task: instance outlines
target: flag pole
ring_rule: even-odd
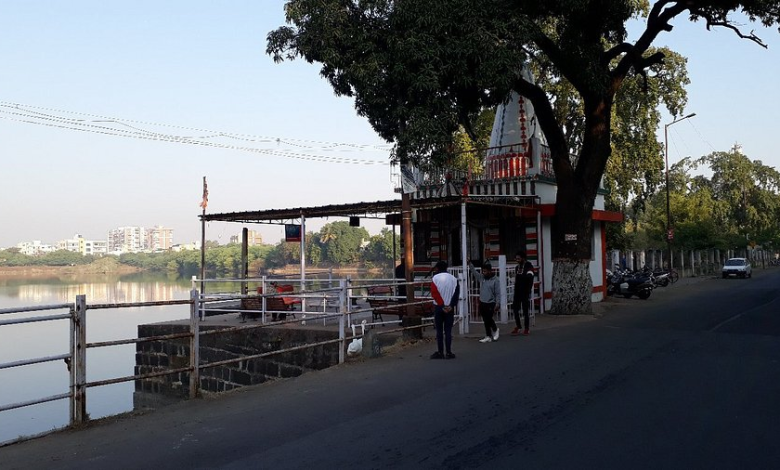
[[[205,218],[208,201],[208,192],[206,178],[204,175],[203,180],[203,196],[200,205],[202,209],[201,228],[201,270],[200,275],[201,279],[200,288],[201,295],[205,294],[205,284],[204,280],[206,271],[205,264],[206,234],[205,236]]]

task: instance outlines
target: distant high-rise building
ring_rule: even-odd
[[[248,242],[248,246],[253,246],[262,245],[263,241],[262,235],[258,231],[252,230],[248,230],[247,233]],[[241,243],[241,235],[232,235],[229,241],[230,243],[239,244]]]
[[[146,231],[146,249],[152,251],[166,251],[171,249],[173,245],[173,229],[160,226],[156,226]]]
[[[173,229],[160,226],[156,226],[149,229],[142,227],[131,226],[129,227],[121,227],[108,232],[107,252],[115,253],[163,251],[170,250],[173,245]]]
[[[145,231],[144,227],[122,227],[108,231],[108,253],[118,253],[139,252],[145,250]]]
[[[248,230],[248,236],[247,234],[248,242],[248,246],[251,246],[262,245],[263,241],[263,238],[259,231],[252,230]]]

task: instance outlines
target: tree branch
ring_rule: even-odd
[[[642,54],[647,51],[659,34],[664,31],[668,32],[672,30],[672,26],[668,22],[689,8],[688,2],[671,0],[661,0],[654,5],[648,17],[647,27],[635,44],[631,53],[624,56],[612,72],[613,79],[619,82],[626,76],[631,68],[634,68],[637,72],[650,65],[656,62],[645,62],[642,58]]]
[[[706,16],[701,15],[706,19],[707,23],[706,27],[708,31],[713,27],[722,27],[733,30],[737,36],[742,39],[747,39],[754,42],[767,50],[768,46],[764,43],[762,39],[755,35],[753,31],[748,34],[744,34],[737,26],[729,22],[723,21],[716,21]]]
[[[623,54],[630,53],[633,49],[633,45],[629,43],[625,42],[615,46],[604,53],[602,61],[602,64],[606,66],[614,59]]]

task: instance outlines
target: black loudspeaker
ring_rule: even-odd
[[[387,214],[385,218],[385,224],[388,225],[401,225],[402,221],[401,214],[399,213],[395,213],[393,214]]]
[[[360,225],[360,218],[358,217],[350,217],[349,220],[349,225],[352,227],[359,227]]]

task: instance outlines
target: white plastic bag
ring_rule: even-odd
[[[360,354],[362,352],[363,342],[363,337],[353,339],[349,345],[347,351],[348,355],[352,356]],[[364,319],[361,324],[361,335],[365,335],[365,325],[366,321]],[[353,336],[356,336],[356,325],[351,325]]]

